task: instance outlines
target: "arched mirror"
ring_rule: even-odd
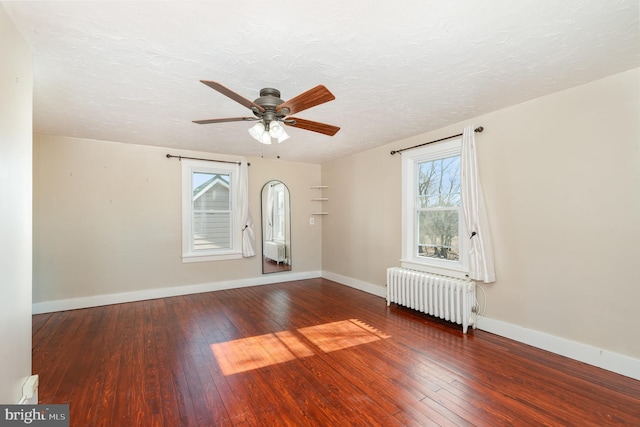
[[[289,191],[285,184],[280,181],[274,180],[268,182],[264,185],[261,193],[262,219],[262,230],[263,274],[272,273],[291,270],[291,243],[290,228],[291,224],[290,219],[290,196]]]

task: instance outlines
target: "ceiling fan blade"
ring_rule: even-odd
[[[289,126],[296,127],[302,129],[316,132],[331,136],[335,135],[340,129],[340,127],[335,126],[323,123],[292,117],[288,117],[283,123]],[[292,119],[295,123],[287,123]]]
[[[246,107],[253,110],[255,109],[261,112],[265,112],[264,108],[250,100],[236,93],[222,85],[216,82],[212,81],[204,80],[199,80],[203,83],[213,89]]]
[[[236,117],[232,118],[228,118],[212,119],[198,120],[194,120],[193,123],[202,124],[221,123],[225,122],[246,121],[252,121],[259,120],[258,118],[254,117]]]
[[[288,108],[289,112],[284,114],[293,114],[318,105],[334,100],[335,96],[323,85],[319,85],[281,104],[276,107],[276,110],[279,114],[283,108]]]

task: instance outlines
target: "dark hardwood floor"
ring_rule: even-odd
[[[477,330],[463,336],[461,328],[397,306],[387,308],[385,300],[323,279],[308,280],[33,316],[33,371],[40,375],[39,399],[41,403],[70,403],[71,426],[392,426],[396,425],[433,426],[572,426],[640,425],[640,382]]]
[[[277,262],[268,258],[263,256],[263,270],[262,270],[264,274],[280,272],[287,271],[291,271],[291,265],[287,264],[283,262]]]

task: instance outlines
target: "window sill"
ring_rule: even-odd
[[[216,255],[210,255],[212,254],[204,255],[182,255],[182,263],[186,263],[205,262],[227,260],[238,259],[242,259],[242,253],[238,252],[231,253],[227,253]]]
[[[454,266],[448,267],[448,266],[429,264],[416,261],[412,260],[401,259],[401,266],[404,268],[447,276],[459,278],[464,279],[468,279],[468,272],[462,269],[458,269]]]

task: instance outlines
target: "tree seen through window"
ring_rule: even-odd
[[[417,255],[421,257],[436,258],[455,261],[459,261],[459,240],[460,192],[460,155],[446,158],[418,163],[417,174],[416,200],[417,246]]]

